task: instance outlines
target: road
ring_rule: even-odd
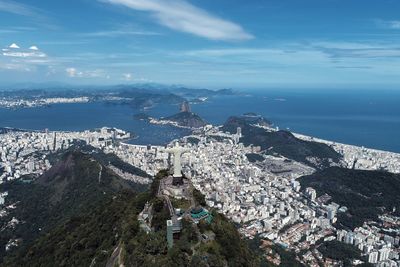
[[[109,260],[107,261],[106,266],[106,267],[110,267],[119,266],[116,264],[120,261],[119,256],[120,258],[121,248],[121,242],[114,250]]]

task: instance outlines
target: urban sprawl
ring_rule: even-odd
[[[172,147],[177,142],[190,151],[182,155],[183,174],[205,195],[208,206],[216,209],[241,226],[240,233],[250,239],[258,236],[297,252],[306,251],[300,260],[310,266],[319,266],[317,262],[324,257],[314,246],[319,240],[327,241],[336,240],[353,245],[362,251],[369,263],[379,266],[400,266],[399,253],[399,237],[382,234],[382,230],[400,233],[400,218],[384,215],[380,217],[385,228],[381,229],[373,222],[365,222],[363,226],[349,231],[334,228],[338,213],[346,212],[347,208],[331,201],[328,195],[319,196],[314,188],[301,188],[298,178],[316,172],[313,168],[278,155],[274,156],[261,154],[258,146],[245,146],[239,142],[242,133],[239,127],[236,134],[223,133],[218,127],[209,125],[179,140],[172,141],[167,147]],[[144,146],[128,144],[123,141],[130,138],[130,134],[122,130],[111,128],[102,128],[96,130],[77,132],[31,132],[11,130],[0,135],[0,183],[17,179],[34,179],[52,167],[48,156],[57,151],[65,150],[80,141],[99,149],[106,153],[113,153],[125,162],[141,169],[151,175],[170,167],[171,158],[163,146]],[[400,173],[400,154],[392,153],[325,141],[297,134],[298,138],[326,143],[343,155],[342,166],[368,170],[384,170],[395,173]],[[152,179],[131,175],[110,164],[109,168],[125,179],[144,184],[150,184]],[[15,203],[6,204],[7,192],[0,192],[0,217],[15,207]],[[248,159],[248,154],[257,154],[264,159],[253,162]],[[271,250],[270,260],[279,265],[279,260]],[[18,218],[13,218],[11,225],[18,225]],[[16,244],[11,239],[6,250]],[[336,264],[333,260],[332,267]]]

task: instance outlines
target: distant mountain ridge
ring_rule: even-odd
[[[172,86],[156,84],[138,84],[126,85],[104,86],[81,86],[81,87],[70,85],[53,85],[49,84],[42,87],[38,85],[16,87],[11,90],[5,87],[0,90],[0,97],[7,99],[20,99],[33,101],[45,98],[65,98],[86,97],[92,102],[104,102],[112,104],[116,104],[129,105],[138,108],[150,108],[159,104],[180,104],[188,99],[199,98],[207,98],[220,95],[232,95],[233,91],[229,89],[216,90],[202,89],[192,89],[180,86]]]

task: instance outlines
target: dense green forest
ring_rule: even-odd
[[[34,241],[33,244],[20,250],[6,258],[2,266],[90,266],[93,261],[95,266],[104,266],[111,254],[112,250],[119,240],[117,237],[122,235],[121,229],[126,229],[130,231],[134,231],[138,229],[136,218],[129,217],[128,210],[135,210],[134,203],[128,200],[133,199],[133,192],[126,191],[120,193],[112,199],[105,199],[98,202],[94,210],[85,215],[78,214]],[[127,220],[121,220],[126,216]]]
[[[92,146],[84,144],[77,144],[68,150],[71,151],[78,150],[86,154],[88,154],[102,165],[107,166],[110,164],[118,168],[123,171],[139,176],[144,177],[151,177],[146,172],[138,168],[123,161],[113,153],[106,154],[101,150]],[[60,160],[60,156],[64,155],[64,153],[58,153],[52,156],[56,162]],[[146,188],[142,188],[143,191]]]
[[[261,128],[252,125],[254,120],[250,120],[246,117],[231,117],[224,125],[222,129],[225,131],[232,133],[236,133],[238,127],[242,127],[242,136],[241,141],[246,145],[251,145],[260,146],[262,150],[269,154],[277,153],[290,159],[310,165],[314,167],[326,167],[330,166],[330,161],[339,162],[342,156],[332,148],[325,144],[305,141],[299,139],[289,132],[283,131],[269,132]],[[317,164],[308,160],[309,157],[318,158],[319,163]]]
[[[352,245],[341,242],[334,240],[336,241],[325,242],[321,244],[317,249],[323,254],[324,258],[328,258],[340,261],[342,262],[344,267],[348,267],[352,266],[352,260],[357,260],[366,261],[366,259],[361,256],[361,251],[356,247]],[[375,266],[371,264],[365,263],[361,266],[370,267]]]
[[[117,176],[98,162],[88,155],[75,151],[71,151],[62,155],[57,163],[47,172],[32,183],[29,184],[18,181],[1,185],[1,191],[8,191],[7,203],[17,203],[17,208],[10,211],[8,216],[0,218],[0,227],[4,227],[10,219],[14,217],[21,221],[14,231],[9,227],[1,233],[0,240],[0,246],[4,248],[5,244],[12,238],[21,238],[22,241],[21,246],[23,248],[28,245],[39,236],[72,217],[86,212],[95,208],[99,202],[112,197],[117,193],[124,189],[128,190],[143,190],[142,186],[133,185]],[[2,248],[0,255],[0,262],[5,252]]]
[[[247,159],[251,162],[254,163],[261,161],[259,162],[261,162],[265,160],[266,159],[262,156],[258,154],[254,153],[248,153],[250,154],[246,154]]]
[[[395,215],[400,216],[400,199],[399,195],[400,189],[400,175],[379,171],[370,171],[354,170],[336,167],[332,167],[301,178],[299,180],[303,188],[308,187],[312,187],[316,190],[318,195],[328,194],[332,197],[332,201],[348,208],[348,212],[338,214],[338,226],[352,229],[362,225],[364,221],[371,219],[376,220],[379,215],[387,212],[391,212],[396,208]]]

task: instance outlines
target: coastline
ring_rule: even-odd
[[[393,173],[400,173],[400,153],[369,148],[363,146],[359,146],[341,143],[327,140],[293,132],[291,132],[295,137],[299,139],[304,141],[322,143],[327,145],[333,148],[337,152],[343,156],[342,163],[345,167],[350,169],[386,171]],[[259,125],[252,125],[264,129],[267,131],[277,131],[280,129]]]
[[[301,134],[293,133],[295,137],[305,141],[311,141],[325,144],[330,146],[343,156],[342,162],[346,165],[345,167],[350,169],[371,170],[383,170],[394,173],[400,173],[400,153],[393,152],[363,147],[335,142]]]
[[[178,128],[192,130],[200,129],[203,127],[194,128],[196,127],[189,127],[180,125],[176,122],[167,120],[159,119],[157,119],[150,117],[148,121],[150,123],[156,125],[169,125]]]

